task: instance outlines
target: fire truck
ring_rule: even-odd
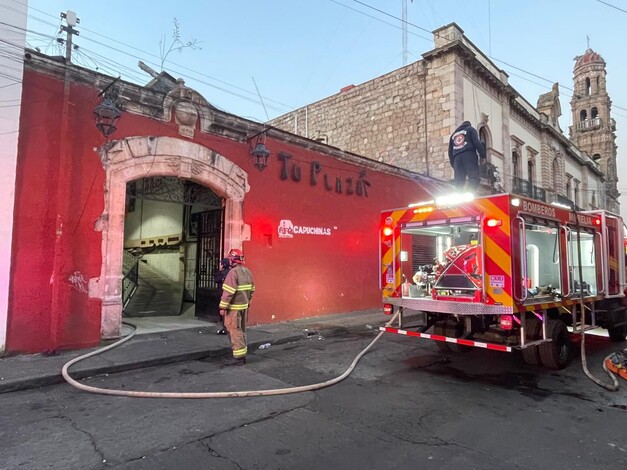
[[[380,284],[385,314],[399,313],[397,323],[381,328],[385,332],[433,340],[444,351],[467,351],[475,347],[504,352],[521,351],[525,363],[556,369],[565,368],[572,356],[574,333],[584,333],[596,328],[606,328],[612,341],[624,341],[627,334],[627,309],[625,305],[625,226],[620,216],[603,210],[576,211],[562,205],[548,203],[511,194],[500,194],[476,198],[466,193],[447,196],[397,209],[382,212],[380,234]],[[417,326],[405,326],[407,311],[422,312],[424,320]]]

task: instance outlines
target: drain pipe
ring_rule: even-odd
[[[136,326],[129,323],[123,323],[133,328],[133,333],[110,345],[83,355],[69,361],[62,367],[62,376],[69,384],[76,388],[90,393],[137,398],[167,398],[188,399],[231,398],[282,395],[317,390],[337,384],[349,376],[359,361],[381,337],[384,331],[380,332],[369,345],[358,354],[345,372],[336,378],[316,384],[278,389],[225,392],[160,392],[107,389],[86,385],[72,378],[69,373],[69,367],[83,360],[105,352],[130,340],[136,334]],[[390,327],[399,314],[397,311],[385,326]]]

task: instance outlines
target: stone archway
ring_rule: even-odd
[[[120,336],[122,317],[122,301],[121,294],[126,186],[128,181],[154,176],[173,176],[190,180],[209,188],[225,200],[225,242],[227,246],[242,247],[242,242],[249,239],[251,229],[243,223],[243,203],[245,194],[249,189],[247,173],[225,157],[201,145],[185,140],[167,137],[131,137],[106,144],[100,151],[106,175],[105,184],[105,209],[95,228],[102,232],[102,262],[100,278],[90,280],[91,296],[102,299],[101,334],[102,338],[114,338]]]

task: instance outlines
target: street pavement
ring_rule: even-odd
[[[148,334],[136,334],[132,339],[117,347],[104,353],[80,362],[70,369],[71,376],[76,379],[171,363],[221,356],[231,354],[227,336],[215,334],[219,326],[208,322],[206,327],[177,330]],[[351,331],[358,331],[377,328],[383,325],[389,318],[383,315],[380,309],[322,316],[271,324],[252,326],[247,329],[249,347],[251,351],[266,343],[280,344],[320,335],[325,336],[339,335]],[[75,357],[99,349],[91,348],[77,351],[63,351],[53,355],[35,354],[0,358],[0,393],[8,392],[56,384],[64,381],[61,375],[62,366]],[[102,342],[101,348],[114,341]],[[127,321],[132,324],[132,318]]]
[[[277,396],[197,400],[124,398],[86,393],[61,384],[0,394],[0,469],[101,469],[132,470],[187,469],[247,470],[258,469],[408,469],[445,470],[453,468],[525,470],[534,468],[558,470],[627,468],[627,446],[624,427],[627,409],[627,386],[616,392],[605,391],[584,376],[577,356],[565,370],[553,371],[524,364],[519,355],[474,349],[467,353],[442,354],[433,342],[385,333],[347,379],[334,386],[311,392]],[[291,387],[323,382],[340,375],[377,334],[375,316],[366,314],[358,321],[354,319],[309,330],[316,322],[309,320],[291,330],[295,340],[274,343],[267,349],[252,348],[244,367],[223,367],[221,358],[213,356],[94,376],[82,380],[86,385],[116,389],[173,392],[260,390]],[[591,337],[587,345],[588,365],[601,379],[601,361],[608,353],[626,346]],[[266,331],[260,341],[266,341],[272,331]],[[226,341],[210,330],[218,342]]]

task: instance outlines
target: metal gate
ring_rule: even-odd
[[[218,289],[215,280],[215,274],[219,270],[223,249],[223,239],[224,213],[222,209],[218,209],[194,214],[192,216],[197,217],[198,225],[196,281],[196,316],[210,317],[214,320],[219,320],[218,306],[221,293]]]

